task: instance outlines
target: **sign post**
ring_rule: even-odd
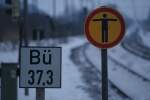
[[[88,40],[95,46],[99,48],[101,48],[101,60],[102,78],[102,100],[108,100],[108,63],[107,52],[107,48],[110,48],[116,45],[120,42],[124,35],[125,31],[125,25],[124,20],[120,13],[117,11],[111,8],[104,6],[99,8],[98,8],[91,12],[88,16],[85,22],[85,32]]]
[[[45,100],[45,88],[36,88],[36,100]]]
[[[102,100],[108,100],[108,68],[107,55],[107,49],[102,49],[101,52],[101,64],[102,68],[101,66],[102,70]]]

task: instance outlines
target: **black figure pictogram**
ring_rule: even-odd
[[[107,14],[103,14],[103,18],[97,19],[93,19],[93,21],[101,21],[102,29],[102,41],[103,43],[107,43],[108,41],[108,27],[109,21],[117,21],[117,19],[111,19],[107,18]]]

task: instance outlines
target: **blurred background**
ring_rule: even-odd
[[[150,61],[149,63],[150,57],[150,1],[148,0],[82,0],[0,0],[0,62],[13,62],[18,63],[19,55],[19,46],[38,46],[36,45],[45,46],[61,46],[63,50],[62,51],[62,88],[58,89],[46,89],[46,100],[101,100],[101,59],[100,50],[89,43],[84,35],[84,23],[85,19],[89,12],[90,12],[98,7],[104,6],[108,6],[118,10],[123,16],[125,21],[126,27],[126,32],[125,36],[119,45],[115,47],[108,50],[109,80],[109,100],[150,100]],[[18,85],[18,94],[17,98],[20,100],[35,100],[36,95],[35,93],[35,89],[29,89],[29,94],[25,95],[24,89],[20,89]]]
[[[126,21],[126,30],[130,28],[130,26],[134,26],[139,27],[144,30],[148,30],[149,29],[147,23],[148,25],[149,17],[149,2],[145,0],[146,1],[134,1],[136,0],[122,2],[118,0],[92,0],[94,1],[86,0],[73,0],[75,1],[67,0],[43,0],[45,1],[37,0],[30,0],[25,2],[22,0],[1,0],[1,23],[1,33],[5,33],[1,35],[1,41],[10,40],[15,41],[19,40],[19,37],[17,33],[18,28],[17,24],[13,19],[18,16],[25,17],[26,24],[27,32],[27,37],[31,40],[35,40],[37,35],[35,31],[40,30],[41,32],[40,37],[41,39],[46,38],[63,37],[77,35],[82,34],[85,32],[83,30],[84,22],[86,15],[92,10],[103,5],[107,5],[120,11],[123,15]],[[10,36],[6,38],[7,34]],[[15,34],[10,34],[13,32]]]

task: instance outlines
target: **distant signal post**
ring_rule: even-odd
[[[102,78],[102,100],[108,100],[108,63],[107,52],[107,48],[110,48],[116,46],[122,39],[124,35],[125,31],[125,25],[124,20],[122,16],[118,11],[108,7],[104,6],[99,8],[98,8],[94,10],[88,15],[86,20],[85,23],[85,32],[86,36],[89,41],[90,42],[95,46],[99,48],[101,48],[101,60]]]

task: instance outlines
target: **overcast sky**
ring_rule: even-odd
[[[119,10],[126,14],[130,17],[138,19],[145,19],[147,17],[150,7],[150,0],[122,0],[124,1],[120,0],[94,0],[97,2],[93,5],[101,6],[100,5],[110,4],[113,3],[118,5],[119,6]],[[49,14],[53,14],[53,0],[38,0],[38,4],[39,8],[43,10],[44,11]],[[76,9],[80,9],[81,7],[81,5],[85,5],[85,4],[81,4],[82,2],[86,2],[86,5],[90,8],[92,7],[92,2],[89,3],[87,2],[92,0],[68,0],[70,5],[75,7]],[[64,13],[65,6],[65,2],[63,2],[67,0],[55,0],[56,2],[56,11],[57,15],[60,14]],[[35,2],[36,0],[32,0],[32,1],[32,2],[34,1]],[[29,0],[30,2],[31,0]]]
[[[38,4],[39,8],[50,14],[53,14],[53,0],[38,0]],[[56,12],[58,14],[62,14],[64,12],[65,6],[66,5],[64,1],[65,0],[55,0],[56,2],[56,9],[57,7]],[[68,0],[70,5],[72,6],[72,5],[76,7],[80,4],[79,3],[78,1],[80,0]],[[32,2],[34,1],[36,0],[32,0]]]

